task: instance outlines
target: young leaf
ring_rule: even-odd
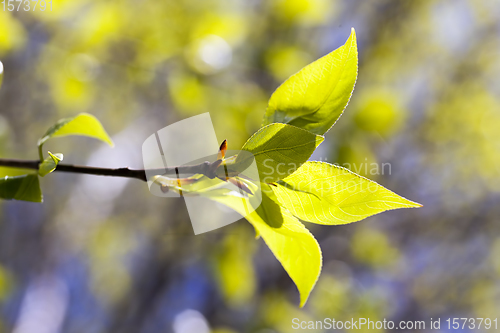
[[[251,154],[240,153],[235,160],[235,166],[227,165],[228,169],[237,168],[239,167],[243,169],[255,158],[259,173],[261,177],[261,181],[269,183],[274,182],[285,177],[296,170],[298,167],[308,160],[316,148],[324,139],[322,136],[316,135],[308,131],[290,125],[274,123],[266,126],[262,128],[251,137],[243,146],[242,151],[250,152]]]
[[[58,153],[54,154],[53,155],[50,151],[48,152],[49,156],[39,165],[39,172],[38,170],[39,175],[43,177],[48,174],[54,171],[59,163],[59,162],[63,160],[63,154]]]
[[[315,238],[300,221],[279,205],[276,198],[269,185],[262,183],[262,203],[256,210],[248,214],[247,210],[255,196],[245,197],[234,195],[227,189],[218,189],[200,194],[225,205],[235,210],[246,218],[254,227],[257,233],[265,242],[298,288],[300,295],[300,307],[304,306],[320,274],[322,263],[322,257],[320,248]]]
[[[265,115],[263,125],[274,123],[287,123],[307,130],[317,134],[322,135],[330,129],[340,116],[349,102],[357,77],[357,48],[355,32],[353,28],[350,36],[345,44],[327,55],[308,65],[285,81],[271,96]]]
[[[401,208],[421,207],[421,205],[406,199],[372,181],[358,175],[344,168],[326,163],[320,162],[306,162],[296,172],[279,182],[277,187],[272,187],[280,203],[295,216],[302,220],[319,224],[332,225],[345,224],[358,221],[370,216],[389,210]]]
[[[27,175],[8,177],[10,176],[5,176],[4,178],[0,178],[0,198],[5,199],[11,199],[34,202],[42,202],[43,200],[42,194],[40,189],[38,176],[35,174],[25,174]]]
[[[227,140],[224,140],[220,146],[217,158],[219,160],[221,160],[225,158],[225,154],[227,150]]]
[[[81,113],[74,117],[61,119],[56,124],[49,128],[43,137],[38,142],[40,157],[43,144],[50,138],[60,137],[72,135],[77,135],[91,137],[105,142],[112,146],[113,146],[113,142],[104,129],[99,120],[92,115],[85,113]]]

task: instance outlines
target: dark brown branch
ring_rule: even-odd
[[[66,172],[104,176],[122,177],[139,179],[143,181],[147,181],[145,169],[114,168],[106,168],[83,166],[64,164],[59,164],[53,172]],[[149,172],[160,175],[166,175],[187,174],[191,175],[198,174],[204,174],[213,179],[211,164],[213,163],[205,162],[200,164],[194,165],[171,167],[164,169],[157,169],[147,170]],[[0,159],[0,166],[16,168],[31,169],[38,170],[40,162],[41,161],[35,160]]]

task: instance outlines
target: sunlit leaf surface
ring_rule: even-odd
[[[287,123],[310,131],[316,134],[322,135],[330,129],[340,116],[349,102],[357,77],[357,65],[358,59],[356,37],[353,28],[351,34],[345,44],[327,55],[308,65],[285,81],[272,95],[265,116],[263,125],[274,123]]]
[[[306,162],[296,172],[279,182],[277,187],[272,187],[282,205],[288,209],[292,214],[302,220],[315,223],[328,225],[345,224],[358,221],[375,214],[388,210],[402,208],[421,207],[421,205],[406,199],[370,180],[360,176],[342,167],[321,162]]]
[[[246,218],[253,226],[282,265],[299,290],[301,307],[305,304],[319,276],[322,265],[322,257],[320,248],[314,236],[306,229],[302,223],[285,209],[280,206],[270,186],[262,183],[262,203],[255,211],[248,213],[251,206],[256,198],[255,196],[241,196],[227,189],[220,189],[206,192],[202,194],[235,210]]]
[[[247,141],[242,148],[243,151],[249,151],[251,155],[242,154],[237,157],[235,163],[244,165],[246,167],[247,162],[251,162],[251,157],[255,158],[262,182],[273,182],[285,177],[294,171],[303,163],[307,161],[317,147],[324,139],[322,136],[316,135],[308,131],[289,125],[276,123],[268,125],[262,128]]]
[[[59,120],[56,124],[49,128],[42,138],[38,142],[39,146],[43,145],[47,140],[51,138],[75,135],[91,137],[105,142],[112,146],[114,145],[111,139],[104,129],[102,125],[98,119],[92,115],[85,113],[81,113],[74,117]]]

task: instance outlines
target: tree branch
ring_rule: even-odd
[[[203,174],[213,179],[212,165],[217,162],[212,163],[208,162],[204,162],[196,165],[191,165],[148,170],[140,169],[131,169],[127,167],[121,168],[105,168],[95,167],[64,164],[59,164],[53,172],[65,172],[105,176],[132,178],[139,179],[143,181],[147,181],[146,175],[146,171],[158,174],[158,175],[199,174]],[[31,169],[38,170],[40,161],[38,160],[0,159],[0,166],[16,168]]]

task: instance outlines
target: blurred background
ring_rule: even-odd
[[[228,139],[230,149],[238,149],[259,126],[270,95],[284,79],[310,62],[341,46],[355,26],[359,50],[359,77],[350,104],[312,159],[342,164],[390,163],[390,173],[370,174],[371,168],[355,170],[401,195],[424,204],[423,208],[387,212],[350,225],[329,227],[307,224],[320,243],[324,259],[323,272],[306,306],[300,310],[297,289],[262,240],[255,240],[253,229],[244,219],[215,232],[194,236],[183,199],[168,199],[152,196],[143,182],[132,180],[54,173],[41,180],[45,203],[0,201],[0,332],[34,333],[167,332],[180,333],[293,332],[292,319],[308,320],[366,318],[377,320],[424,320],[463,317],[496,318],[500,312],[500,130],[500,3],[495,0],[354,1],[350,0],[212,0],[124,1],[53,0],[52,11],[11,12],[0,9],[0,59],[5,66],[4,82],[0,92],[0,157],[37,159],[36,141],[58,119],[86,111],[98,117],[115,141],[113,149],[98,141],[79,137],[50,140],[46,150],[64,153],[65,162],[108,167],[142,167],[141,144],[149,135],[173,122],[209,111],[219,140]],[[0,176],[20,174],[22,170],[0,168]]]

